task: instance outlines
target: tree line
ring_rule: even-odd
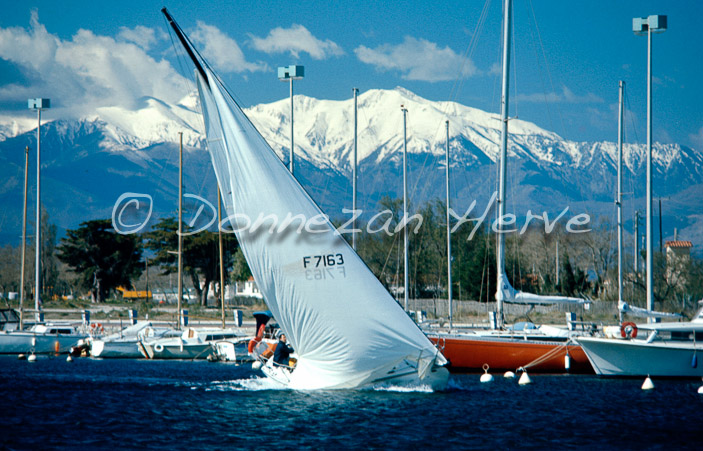
[[[73,292],[88,293],[94,302],[103,302],[119,287],[131,288],[145,269],[145,258],[164,275],[177,273],[177,219],[164,217],[149,231],[140,234],[124,235],[117,233],[108,219],[87,221],[70,231],[57,243],[56,228],[43,215],[42,279],[43,297]],[[539,223],[527,228],[525,233],[506,234],[506,252],[505,269],[509,280],[516,289],[539,294],[554,294],[617,301],[617,258],[615,250],[615,228],[608,219],[601,218],[585,233],[566,233],[562,227],[547,233]],[[478,226],[472,220],[459,224],[452,220],[452,291],[454,299],[493,302],[496,289],[496,236],[489,223]],[[441,201],[429,201],[415,211],[422,217],[422,226],[416,229],[413,223],[409,223],[409,297],[414,298],[447,298],[447,261],[445,204]],[[655,305],[665,310],[678,311],[692,308],[703,295],[703,262],[695,258],[671,263],[664,255],[654,254]],[[361,226],[362,232],[357,235],[357,251],[371,270],[392,293],[399,295],[403,282],[403,233],[369,233],[369,227]],[[201,305],[207,305],[210,283],[219,280],[218,234],[210,230],[183,236],[183,274],[195,290]],[[248,280],[251,274],[233,233],[223,233],[224,263],[227,282]],[[0,249],[0,291],[19,291],[19,247],[6,246]],[[633,271],[631,254],[625,257],[625,301],[643,306],[646,286],[643,271]],[[390,211],[390,230],[395,230],[402,221],[402,200],[385,197],[379,202],[379,211]],[[30,296],[33,285],[33,252],[31,246],[27,253],[26,287]]]

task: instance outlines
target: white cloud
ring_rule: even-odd
[[[703,151],[703,127],[701,127],[696,134],[689,134],[688,138],[691,141],[698,151]]]
[[[561,94],[553,92],[541,94],[519,94],[515,97],[517,101],[536,103],[567,103],[576,104],[599,103],[604,103],[603,99],[593,93],[589,93],[579,96],[573,93],[570,89],[563,85]]]
[[[18,66],[25,79],[22,83],[0,86],[0,101],[25,105],[28,97],[50,97],[54,110],[61,109],[61,116],[80,116],[94,112],[95,108],[102,106],[119,106],[132,109],[138,105],[142,97],[149,96],[175,103],[184,95],[189,84],[175,71],[168,61],[155,59],[147,53],[143,46],[156,41],[150,40],[151,32],[145,27],[130,30],[124,29],[120,39],[97,35],[90,31],[81,29],[69,40],[62,40],[55,35],[49,33],[39,21],[36,10],[32,12],[29,29],[18,27],[0,28],[0,57]],[[131,35],[135,40],[137,35],[143,36],[140,45],[122,40]]]
[[[161,31],[158,32],[153,29],[139,25],[132,29],[125,27],[121,27],[118,36],[122,41],[131,42],[146,50],[148,50],[156,43],[167,36]]]
[[[289,29],[278,27],[270,31],[267,37],[262,38],[250,35],[253,47],[258,50],[268,54],[277,53],[285,53],[289,52],[295,59],[299,58],[299,53],[307,53],[314,59],[321,60],[331,56],[339,56],[345,54],[340,46],[331,40],[320,40],[313,36],[308,29],[301,25],[293,24]]]
[[[406,36],[401,44],[395,45],[385,44],[373,49],[363,46],[358,47],[354,52],[359,60],[374,67],[378,70],[383,71],[395,70],[400,71],[403,79],[433,82],[453,80],[459,77],[468,77],[477,73],[476,67],[471,60],[467,59],[456,53],[449,47],[439,48],[436,43],[421,39]]]
[[[236,41],[225,34],[216,27],[197,21],[197,27],[191,34],[192,39],[202,47],[202,55],[220,71],[237,73],[248,72],[265,71],[269,68],[266,64],[261,62],[253,63],[246,61],[244,54]]]

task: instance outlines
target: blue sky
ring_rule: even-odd
[[[275,78],[278,65],[304,64],[306,79],[296,83],[296,92],[318,98],[349,99],[352,86],[364,90],[402,86],[430,100],[451,100],[488,111],[499,111],[501,0],[473,0],[438,2],[388,1],[381,2],[231,1],[32,1],[6,2],[0,20],[0,117],[33,116],[26,108],[27,97],[50,96],[54,108],[44,116],[51,119],[89,114],[98,106],[119,105],[134,109],[145,95],[175,102],[192,88],[191,66],[179,63],[159,8],[165,5],[221,75],[244,107],[288,97],[288,87]],[[629,106],[627,141],[645,142],[647,37],[633,35],[631,18],[653,14],[668,14],[669,30],[654,37],[655,141],[684,144],[703,152],[703,88],[699,80],[703,71],[703,39],[698,28],[703,2],[690,0],[672,2],[632,0],[612,1],[514,0],[514,48],[511,113],[575,141],[614,141],[617,137],[617,82],[621,79],[627,82]]]

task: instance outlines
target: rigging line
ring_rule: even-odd
[[[464,53],[463,58],[458,77],[452,87],[449,99],[450,101],[457,98],[462,89],[465,82],[465,78],[463,75],[464,69],[466,65],[470,60],[474,52],[487,18],[490,7],[491,0],[487,0],[485,2],[477,23],[476,28]]]
[[[553,81],[542,39],[541,34],[532,2],[532,0],[530,0],[529,5],[532,18],[535,26],[534,29],[537,33],[537,39],[539,43],[542,57],[552,91],[556,96],[556,92]],[[538,71],[544,92],[544,101],[550,126],[554,130],[554,125],[552,121],[551,109],[546,94],[546,89],[544,89],[544,80],[542,77],[542,72]],[[570,186],[574,184],[568,183],[564,179],[564,171],[560,171],[558,179],[561,183],[563,189],[562,192],[567,193]],[[563,133],[566,131],[563,115],[561,110],[557,104],[555,107],[558,115]],[[579,187],[578,191],[581,204],[585,204],[583,193]],[[535,47],[536,58],[540,61],[540,58]]]
[[[490,10],[491,0],[486,0],[478,20],[476,28],[470,42],[465,51],[461,69],[459,75],[454,84],[450,93],[449,101],[444,106],[443,115],[447,117],[447,112],[452,105],[452,102],[456,99],[463,88],[466,79],[463,75],[464,66],[472,57],[476,48],[486,22]],[[465,186],[469,186],[469,183],[467,171],[462,171]],[[441,120],[434,135],[438,136],[442,127]],[[462,132],[461,127],[456,127],[460,134]],[[456,137],[460,136],[458,133]]]
[[[549,78],[552,90],[556,95],[556,89],[555,91],[553,80],[546,55],[539,27],[533,7],[532,0],[529,0],[529,4],[538,38],[538,40],[544,61],[544,66],[546,70],[547,74]],[[563,116],[560,109],[557,104],[556,109],[560,119],[562,130],[564,133],[566,130],[564,123]]]
[[[552,91],[556,94],[553,79],[546,54],[541,35],[541,33],[533,6],[532,0],[529,1],[530,10],[537,36],[545,69],[548,76]],[[565,171],[560,171],[558,178],[562,185],[564,194],[568,192],[568,188],[574,186],[572,182],[568,183],[564,179]],[[555,107],[560,121],[563,134],[566,130],[563,115],[561,109],[557,103]],[[585,197],[579,185],[578,189],[579,199],[582,205],[585,205]]]
[[[169,36],[180,72],[183,74],[182,80],[185,85],[186,91],[189,95],[195,91],[195,87],[189,82],[191,81],[190,76],[184,75],[188,73],[182,51],[175,43],[171,29],[165,17],[162,19],[165,21]],[[205,130],[204,120],[202,108],[199,102],[195,102],[201,113],[198,116],[200,120],[199,125],[202,126],[201,130]],[[158,179],[159,180],[158,187],[161,187],[164,178],[163,176],[166,169],[166,165],[164,165]],[[169,153],[167,159],[168,163],[172,163],[176,159],[175,153]],[[201,135],[203,134],[198,130],[192,130]],[[202,187],[201,185],[198,194],[202,194]],[[184,178],[184,191],[186,182]],[[177,181],[176,186],[179,185]]]

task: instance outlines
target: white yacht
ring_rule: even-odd
[[[0,354],[38,354],[61,353],[68,353],[73,346],[77,344],[79,340],[86,338],[88,334],[78,330],[73,325],[66,323],[46,323],[44,324],[35,324],[30,329],[21,331],[17,330],[4,331],[0,331]]]
[[[147,338],[143,338],[138,341],[138,347],[141,354],[148,359],[206,359],[212,350],[215,342],[226,340],[236,340],[246,336],[240,329],[230,329],[202,328],[198,329],[190,327],[186,327],[179,336],[153,339]]]
[[[703,308],[701,308],[692,321],[684,322],[672,322],[637,324],[625,323],[617,330],[606,330],[607,337],[581,337],[577,338],[597,374],[607,376],[643,376],[686,377],[703,377],[703,361],[699,365],[697,351],[703,349]]]
[[[171,328],[159,327],[153,327],[151,322],[145,321],[140,321],[135,324],[127,327],[114,334],[103,337],[90,339],[91,353],[92,357],[107,358],[141,358],[142,356],[137,342],[141,339],[146,340],[152,340],[167,337],[172,337],[179,336],[180,332]]]

